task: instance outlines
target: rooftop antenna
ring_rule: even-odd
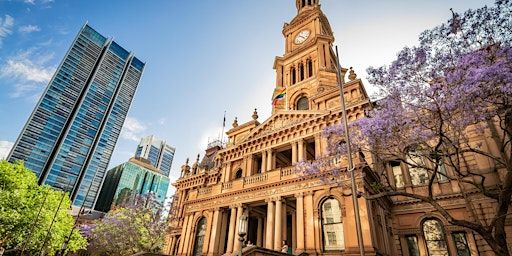
[[[222,130],[220,136],[221,147],[223,145],[224,133],[225,126],[226,122],[226,111],[224,111],[223,123]]]

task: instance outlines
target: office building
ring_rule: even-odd
[[[162,173],[166,176],[168,176],[170,172],[175,152],[175,148],[167,144],[166,142],[159,139],[152,135],[141,139],[141,141],[137,148],[135,156],[136,157],[147,159],[150,163]]]
[[[127,162],[115,167],[107,172],[95,209],[104,212],[108,212],[112,207],[133,201],[135,197],[152,193],[156,201],[163,205],[169,185],[169,178],[158,171],[150,162],[145,159],[133,157]]]
[[[108,164],[143,71],[145,64],[114,41],[105,37],[86,24],[79,32],[22,130],[9,156],[10,161],[23,160],[26,166],[36,174],[40,184],[45,184],[70,192],[73,205],[90,207],[94,205]]]

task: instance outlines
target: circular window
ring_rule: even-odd
[[[305,96],[303,96],[299,98],[297,102],[297,110],[309,110],[309,101],[307,97]]]

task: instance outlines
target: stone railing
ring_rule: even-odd
[[[267,181],[268,179],[268,175],[265,173],[261,174],[259,174],[247,177],[244,178],[244,185],[254,184]]]
[[[287,167],[281,168],[280,172],[280,176],[283,177],[289,176],[296,173],[295,168],[294,166],[291,166]]]
[[[211,186],[209,187],[199,188],[198,190],[198,194],[201,195],[206,195],[211,193],[212,192],[212,188]]]
[[[222,184],[222,189],[224,190],[231,189],[233,185],[233,183],[231,182],[227,182]]]

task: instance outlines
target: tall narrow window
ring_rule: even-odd
[[[420,256],[418,244],[418,241],[416,235],[409,235],[405,237],[407,245],[407,249],[409,253],[409,256]]]
[[[306,2],[306,0],[302,0],[302,6],[300,7],[304,7]]]
[[[471,255],[466,237],[466,233],[464,232],[453,232],[452,235],[453,239],[455,243],[457,254],[457,256],[471,256]]]
[[[194,247],[193,251],[193,255],[196,256],[202,255],[202,250],[204,242],[204,239],[206,231],[206,218],[202,217],[204,218],[201,218],[197,225],[195,239]]]
[[[419,155],[415,155],[411,153],[408,157],[407,162],[409,165],[409,172],[411,179],[412,186],[413,185],[423,185],[427,184],[429,180],[429,176],[427,171],[424,167],[423,169],[422,166],[425,166],[423,161],[421,157]]]
[[[308,59],[307,63],[308,75],[307,73],[308,77],[314,76],[313,75],[313,65],[311,60],[309,59]]]
[[[447,245],[443,228],[442,224],[439,220],[435,219],[428,219],[423,224],[423,231],[428,251],[428,256],[449,256]]]
[[[291,75],[291,83],[292,85],[296,83],[296,71],[295,67],[292,67],[290,71]]]
[[[300,63],[302,64],[299,64],[299,80],[300,78],[299,82],[300,81],[304,80],[304,64]]]
[[[390,164],[392,169],[395,185],[397,188],[401,188],[404,187],[404,180],[402,170],[400,164],[400,162],[395,161],[391,161]]]
[[[448,179],[446,175],[448,175],[447,174],[444,162],[445,161],[441,160],[437,167],[437,180],[440,182],[447,181]]]
[[[341,216],[341,209],[337,200],[332,198],[328,198],[321,206],[322,222],[322,229],[324,250],[328,251],[331,250],[341,250],[345,249],[344,244],[344,234],[342,221]]]

